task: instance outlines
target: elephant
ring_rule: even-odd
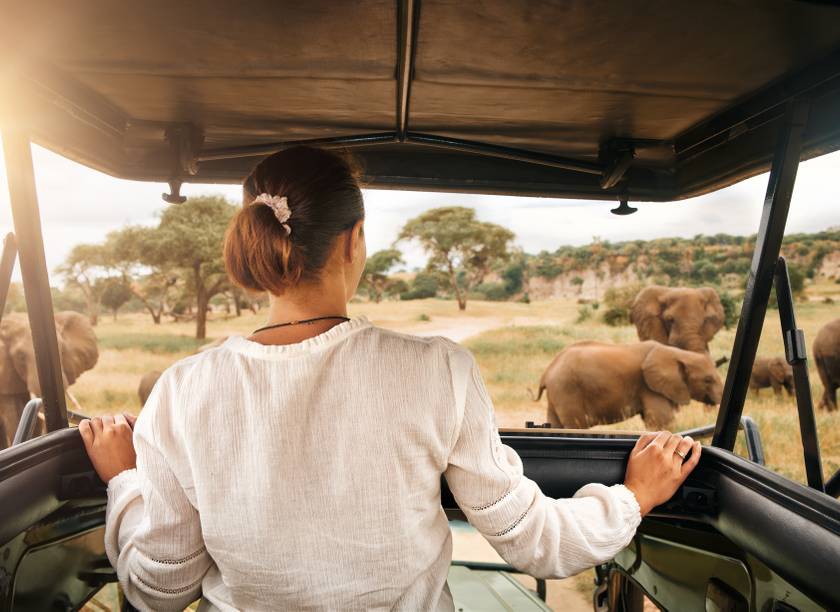
[[[671,288],[660,286],[650,286],[639,292],[631,306],[630,319],[637,329],[638,336],[641,341],[653,340],[682,349],[697,352],[709,352],[708,344],[723,325],[725,320],[725,313],[717,291],[711,287],[695,288]]]
[[[819,406],[823,410],[833,411],[838,409],[836,392],[840,384],[840,318],[831,321],[822,327],[815,338],[813,345],[813,355],[824,390]]]
[[[138,386],[138,396],[140,400],[141,407],[144,406],[153,389],[155,384],[162,374],[162,372],[157,370],[152,370],[143,375]],[[224,336],[202,346],[198,348],[197,353],[213,348],[220,345],[226,341],[228,337]]]
[[[651,341],[622,345],[588,341],[571,344],[558,354],[542,375],[536,401],[546,392],[548,401],[547,419],[552,427],[581,428],[618,422],[640,413],[648,429],[666,429],[671,425],[677,408],[694,399],[709,405],[718,405],[722,397],[723,384],[710,355],[688,351]]]
[[[3,318],[0,322],[0,449],[11,445],[23,408],[31,397],[40,397],[41,391],[31,334],[28,321],[24,316],[13,314]],[[93,368],[98,360],[99,354],[96,336],[86,316],[72,311],[55,313],[55,321],[65,388],[71,386],[82,373]]]
[[[162,374],[162,372],[158,370],[152,370],[143,375],[140,381],[138,389],[138,395],[140,399],[141,405],[145,405],[146,402],[153,389],[155,384]]]
[[[782,357],[757,357],[754,362],[749,383],[750,388],[757,394],[761,388],[772,387],[774,392],[777,396],[781,395],[783,387],[789,395],[793,395],[794,391],[793,372],[792,366]]]

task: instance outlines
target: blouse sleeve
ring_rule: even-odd
[[[157,411],[169,398],[161,378],[135,426],[134,441],[137,458],[137,469],[124,471],[109,482],[105,537],[106,552],[117,573],[125,595],[136,608],[143,610],[182,610],[200,596],[202,578],[213,563],[206,550],[201,532],[199,515],[156,441]]]
[[[494,422],[493,408],[474,360],[465,350],[458,349],[449,354],[455,400],[462,418],[460,428],[457,432],[445,476],[453,495],[470,522],[508,563],[532,576],[540,578],[560,578],[572,575],[611,559],[630,542],[641,520],[639,506],[632,492],[622,485],[609,487],[599,484],[587,484],[570,499],[553,499],[545,496],[534,482],[523,475],[522,461],[515,451],[502,443]]]

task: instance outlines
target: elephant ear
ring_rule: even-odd
[[[668,343],[668,333],[661,316],[664,305],[663,299],[668,288],[657,286],[652,286],[644,289],[637,295],[631,307],[630,320],[636,326],[639,339],[643,341],[648,340],[655,340],[664,344]]]
[[[706,342],[711,341],[715,335],[723,326],[725,319],[725,312],[718,294],[714,288],[708,287],[704,287],[699,290],[703,296],[705,304],[704,320],[702,328],[702,333]]]
[[[786,363],[782,358],[773,358],[768,365],[768,371],[773,379],[780,383],[784,383],[787,376],[787,372],[785,367]]]
[[[27,382],[33,375],[37,386],[37,373],[26,367],[25,341],[27,336],[28,327],[25,322],[15,315],[4,317],[0,325],[0,384],[0,393],[8,395],[15,394],[29,394]]]
[[[99,356],[96,336],[87,318],[79,313],[68,311],[55,314],[57,331],[60,339],[61,362],[65,378],[68,385],[72,385],[82,373],[93,368],[97,362]]]
[[[680,360],[679,353],[680,349],[660,345],[652,349],[642,363],[642,373],[644,381],[651,390],[665,397],[678,405],[688,404],[690,400],[690,393],[687,382],[687,373],[685,364]]]

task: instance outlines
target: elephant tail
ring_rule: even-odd
[[[545,385],[541,382],[538,391],[538,392],[535,396],[533,392],[529,387],[527,390],[532,400],[532,401],[536,402],[540,401],[542,396],[545,389]]]

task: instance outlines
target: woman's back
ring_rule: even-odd
[[[458,426],[449,355],[460,348],[445,340],[410,337],[373,327],[362,318],[336,326],[318,337],[289,346],[264,346],[235,336],[219,347],[178,363],[163,376],[144,411],[136,431],[157,430],[156,442],[201,516],[201,530],[207,550],[218,568],[205,579],[205,598],[241,609],[272,608],[282,600],[284,608],[344,608],[350,600],[360,609],[436,609],[451,555],[450,531],[439,502],[441,476],[446,468]]]

